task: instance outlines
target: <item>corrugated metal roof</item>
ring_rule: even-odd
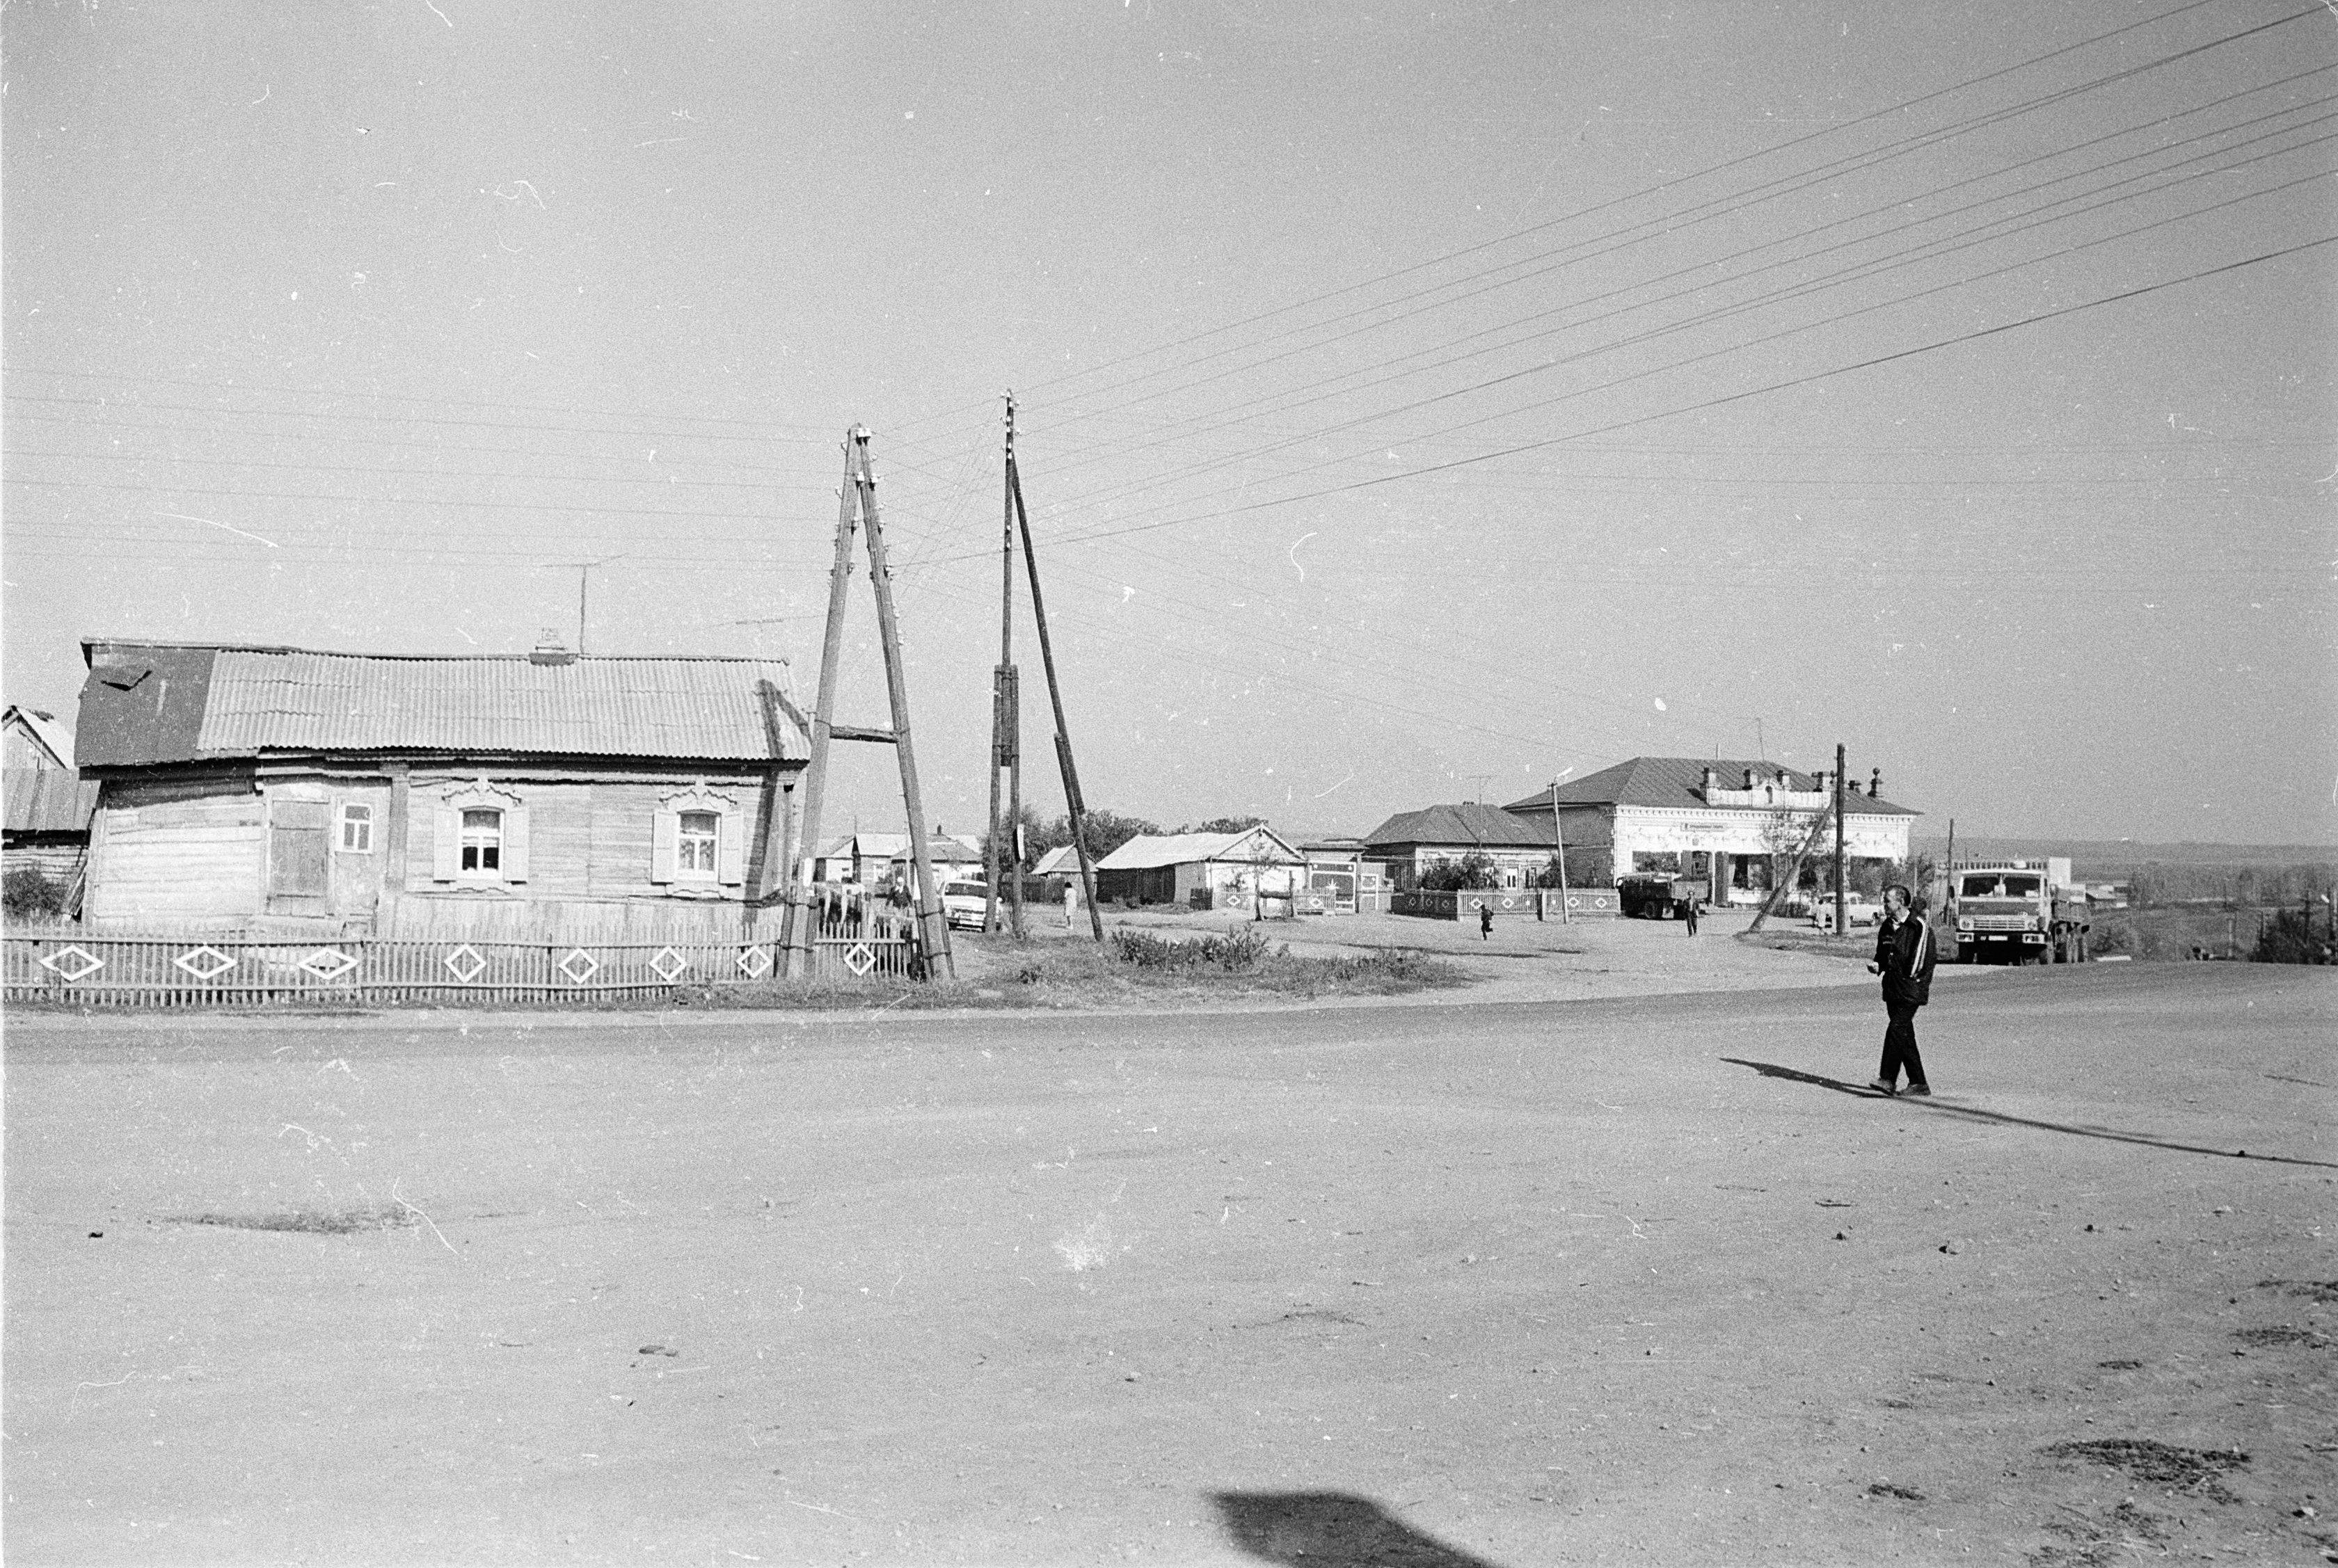
[[[275,750],[513,752],[764,761],[808,757],[808,738],[778,701],[764,702],[763,684],[782,697],[789,692],[789,669],[783,662],[740,659],[593,658],[538,664],[526,658],[419,659],[288,652],[222,650],[214,658],[196,751],[206,756],[249,755]]]
[[[1748,769],[1758,782],[1783,776],[1788,789],[1807,792],[1820,788],[1812,776],[1773,762],[1696,758],[1636,757],[1600,771],[1557,786],[1561,805],[1614,804],[1684,808],[1704,808],[1704,773],[1714,769],[1719,789],[1742,789]],[[1889,816],[1922,814],[1855,789],[1846,789],[1846,815]],[[1548,814],[1552,794],[1547,787],[1506,808],[1508,811]]]
[[[1304,858],[1268,828],[1255,828],[1238,832],[1166,835],[1140,835],[1122,844],[1095,863],[1097,870],[1155,869],[1177,865],[1199,863],[1229,857],[1229,853],[1254,835],[1269,841],[1294,862]],[[1247,851],[1237,858],[1248,861],[1252,857]]]
[[[98,798],[99,783],[81,780],[75,773],[57,769],[5,768],[5,827],[8,833],[86,833]]]
[[[1365,837],[1366,846],[1430,845],[1531,848],[1552,845],[1553,836],[1547,820],[1538,822],[1479,801],[1438,805],[1393,816]]]

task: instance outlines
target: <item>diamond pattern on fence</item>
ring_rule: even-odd
[[[70,946],[39,959],[39,965],[68,982],[83,980],[104,967],[104,962],[78,946]]]
[[[359,967],[359,960],[349,954],[332,948],[320,948],[309,954],[300,961],[299,967],[322,980],[330,982]]]
[[[866,976],[878,962],[876,952],[865,941],[852,945],[842,956],[842,962],[857,976]]]
[[[173,958],[173,965],[199,980],[209,981],[236,967],[238,960],[213,946],[203,945]]]
[[[691,961],[672,946],[666,946],[651,960],[650,967],[667,984],[673,984],[678,976],[691,969]]]
[[[597,959],[579,946],[570,951],[558,965],[559,970],[577,985],[586,984],[602,966]]]
[[[488,966],[486,957],[470,943],[462,943],[448,953],[442,961],[445,967],[464,984],[472,983]]]
[[[759,945],[751,945],[742,949],[737,959],[737,968],[749,979],[760,979],[771,966],[771,959],[765,948]]]

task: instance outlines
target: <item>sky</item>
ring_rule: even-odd
[[[0,11],[0,591],[6,700],[71,714],[90,633],[436,655],[524,652],[552,632],[589,654],[783,654],[807,703],[816,687],[846,429],[869,427],[928,815],[951,832],[981,828],[999,622],[1003,417],[1008,391],[1067,719],[1087,800],[1170,826],[1243,812],[1302,833],[1354,833],[1435,801],[1512,799],[1640,753],[1831,765],[1836,746],[1937,833],[2338,845],[2333,322],[2338,322],[2338,10],[2297,0],[2075,0],[2049,6],[1119,0],[954,5],[398,0],[366,5],[22,0]],[[865,555],[853,581],[838,720],[888,721]],[[1027,799],[1061,808],[1027,587],[1017,584]],[[901,797],[882,748],[839,748],[834,826],[898,827]]]

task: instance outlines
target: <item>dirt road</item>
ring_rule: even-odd
[[[693,1019],[666,1027],[98,1025],[12,1018],[7,1036],[5,1546],[10,1563],[549,1562],[1405,1563],[2122,1562],[2136,1554],[2312,1563],[2338,1544],[2338,985],[2319,971],[2140,965],[2004,975],[1951,989],[1922,1020],[1937,1101],[1866,1097],[1881,1014],[1865,988],[1167,1017]],[[244,1228],[381,1213],[408,1222],[339,1234]]]

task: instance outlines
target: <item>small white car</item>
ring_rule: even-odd
[[[1863,925],[1874,926],[1881,921],[1881,908],[1861,895],[1852,895],[1846,900],[1844,910],[1847,926],[1855,927]],[[1835,904],[1831,897],[1821,896],[1815,902],[1811,917],[1812,924],[1822,930],[1832,930],[1835,913]]]
[[[950,926],[978,930],[983,927],[989,894],[987,882],[978,877],[969,878],[961,877],[945,883],[942,892],[942,905],[947,922]]]

